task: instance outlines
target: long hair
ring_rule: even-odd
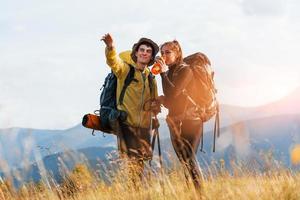
[[[171,50],[175,52],[176,54],[176,62],[175,64],[177,65],[181,63],[182,61],[183,63],[183,56],[181,47],[178,41],[176,40],[172,40],[174,41],[170,41],[163,43],[160,47],[160,51],[161,51],[163,47],[167,45],[171,47]]]

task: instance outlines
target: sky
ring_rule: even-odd
[[[191,0],[187,1],[173,0],[147,0],[143,1],[137,0],[117,1],[89,0],[85,1],[65,0],[40,1],[36,0],[19,1],[13,0],[1,0],[0,13],[0,128],[15,127],[25,127],[47,129],[62,129],[69,128],[78,124],[85,113],[90,113],[99,108],[99,90],[109,69],[105,63],[104,50],[105,45],[100,40],[101,36],[108,32],[112,34],[118,52],[130,49],[137,40],[142,37],[149,37],[159,44],[175,39],[179,40],[185,56],[200,50],[210,58],[215,74],[215,79],[220,103],[242,106],[256,106],[266,104],[281,98],[300,86],[300,62],[297,55],[300,51],[300,1],[296,0]],[[161,89],[160,78],[158,76],[159,89],[161,95]]]

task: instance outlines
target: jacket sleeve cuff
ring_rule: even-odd
[[[116,56],[117,53],[116,52],[115,47],[110,47],[112,48],[106,47],[105,49],[105,53],[107,58],[111,58],[115,56]]]

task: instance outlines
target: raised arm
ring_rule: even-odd
[[[113,72],[117,77],[121,77],[126,71],[126,70],[128,67],[124,61],[118,56],[116,51],[115,49],[114,42],[112,36],[108,33],[102,37],[101,41],[103,41],[106,45],[105,53],[106,57],[106,61],[108,65],[109,65]]]

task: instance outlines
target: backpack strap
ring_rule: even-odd
[[[204,150],[204,130],[203,132],[204,127],[202,124],[201,136],[202,134],[201,141],[201,146],[200,151],[204,153],[206,153]]]
[[[127,88],[130,84],[133,81],[138,82],[138,80],[134,78],[135,68],[131,65],[129,64],[130,69],[124,82],[124,85],[120,94],[119,101],[120,105],[122,105],[124,100],[125,92]],[[150,90],[151,98],[154,98],[154,86],[153,81],[155,77],[154,76],[150,71],[150,75],[149,73],[148,78],[149,86]]]
[[[132,65],[129,64],[130,69],[128,74],[127,75],[126,80],[125,78],[124,84],[122,90],[120,94],[119,101],[120,105],[124,104],[123,103],[124,98],[125,94],[125,92],[127,88],[132,81],[138,82],[138,80],[136,79],[134,79],[135,69]]]
[[[214,135],[213,148],[213,152],[215,152],[216,141],[216,137],[219,137],[220,135],[220,124],[219,109],[219,105],[217,108],[217,112],[215,118],[214,131]]]

